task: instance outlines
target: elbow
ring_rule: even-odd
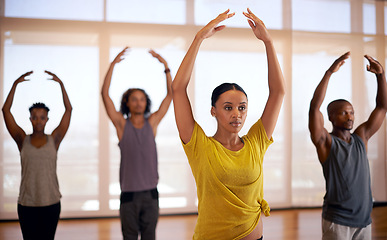
[[[70,113],[71,115],[73,108],[71,104],[72,103],[67,103],[69,104],[66,104],[65,108],[66,112]]]
[[[101,96],[104,100],[104,98],[108,97],[108,90],[107,90],[103,88],[102,87],[100,94],[101,92]]]
[[[284,99],[284,98],[286,94],[285,88],[280,88],[282,89],[278,89],[276,92],[277,97],[278,95],[278,98]]]
[[[10,112],[10,108],[8,106],[4,105],[3,104],[2,110],[3,116],[5,113],[9,113]]]
[[[280,89],[279,93],[284,99],[285,94],[286,96],[286,92],[285,88],[281,88],[283,89]]]

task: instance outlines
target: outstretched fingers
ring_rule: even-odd
[[[114,62],[114,63],[118,63],[122,61],[125,57],[125,55],[129,50],[130,49],[128,46],[126,47],[115,57]]]
[[[218,26],[219,24],[225,20],[234,16],[236,14],[234,13],[229,13],[230,10],[228,8],[226,11],[218,15],[216,18],[211,21],[204,27],[198,32],[197,37],[201,38],[202,39],[208,38],[215,34],[215,33],[224,29],[226,25],[222,25]]]
[[[157,53],[152,49],[151,48],[148,52],[155,58],[158,59],[159,62],[164,64],[165,65],[167,64],[166,60],[159,54]]]
[[[248,18],[248,23],[253,31],[256,37],[261,40],[265,42],[271,41],[271,37],[267,30],[265,25],[262,20],[255,15],[249,8],[247,8],[247,12],[243,12],[244,16]]]
[[[229,18],[233,17],[235,14],[235,12],[231,13],[229,13],[230,11],[228,8],[226,11],[220,14],[213,20],[208,24],[211,24],[213,26],[215,31],[219,31],[225,28],[225,25],[222,25],[218,26],[218,24]]]
[[[329,72],[333,73],[338,71],[340,67],[344,64],[346,59],[348,59],[350,55],[350,52],[347,52],[345,53],[335,60],[334,62],[328,70]]]

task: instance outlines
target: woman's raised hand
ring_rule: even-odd
[[[150,49],[149,52],[153,57],[157,59],[160,63],[167,64],[166,60],[160,55],[157,53],[152,49]]]
[[[243,12],[244,15],[248,18],[248,22],[256,37],[264,42],[268,42],[272,41],[271,37],[265,25],[262,20],[257,17],[253,14],[249,8],[247,8],[247,12]]]
[[[125,47],[115,58],[113,61],[113,63],[118,63],[122,61],[123,59],[124,61],[124,56],[127,52],[129,49],[129,47]]]
[[[223,25],[218,26],[218,24],[225,20],[234,16],[236,14],[234,13],[229,13],[230,10],[229,9],[224,12],[220,14],[214,19],[211,21],[196,34],[196,37],[203,40],[204,39],[208,38],[215,34],[217,32],[222,30],[227,26]]]
[[[55,74],[46,70],[45,69],[45,73],[49,74],[52,78],[51,79],[49,78],[48,80],[52,80],[56,82],[60,83],[61,81]]]
[[[33,72],[34,71],[30,71],[28,72],[27,72],[20,76],[15,82],[17,84],[21,82],[28,81],[30,80],[28,79],[26,79],[24,78],[32,74]]]

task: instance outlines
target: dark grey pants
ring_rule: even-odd
[[[57,226],[60,214],[61,208],[60,202],[49,206],[39,207],[35,207],[23,206],[19,204],[17,209],[18,213],[20,226],[22,231],[23,239],[26,240],[52,240],[54,239]]]
[[[155,240],[156,227],[159,215],[159,209],[158,194],[157,189],[151,189],[153,190],[138,192],[125,192],[121,193],[120,215],[122,231],[123,236],[125,240],[137,240],[140,233],[141,237],[141,240]]]

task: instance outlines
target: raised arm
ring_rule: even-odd
[[[248,22],[254,33],[256,37],[264,43],[266,50],[267,59],[268,65],[268,78],[269,94],[267,102],[265,108],[261,117],[262,123],[265,129],[267,135],[270,139],[275,128],[276,124],[283,101],[285,93],[285,86],[283,77],[281,69],[279,64],[274,46],[272,39],[265,26],[263,22],[250,11],[250,9],[247,9],[247,12],[242,13],[248,18]]]
[[[127,51],[130,48],[126,47],[118,54],[110,65],[105,77],[104,82],[102,86],[101,93],[103,102],[108,116],[110,120],[111,120],[117,131],[117,133],[122,133],[125,125],[125,120],[122,114],[116,110],[116,109],[112,100],[109,95],[109,90],[112,76],[115,64],[120,62],[124,59],[124,55]],[[118,139],[121,139],[120,135]]]
[[[47,80],[52,80],[60,84],[62,94],[63,102],[65,107],[65,111],[62,117],[61,121],[57,127],[52,133],[53,138],[55,143],[56,149],[58,149],[60,144],[64,137],[69,127],[71,116],[72,111],[72,107],[66,91],[63,82],[53,73],[46,70],[45,73],[49,74],[52,78]]]
[[[210,37],[219,31],[220,31],[226,27],[224,25],[218,26],[219,23],[235,15],[235,13],[229,14],[229,9],[219,15],[205,26],[197,33],[182,62],[179,68],[172,85],[173,96],[173,100],[175,115],[176,122],[179,133],[181,139],[184,143],[188,143],[190,140],[193,132],[194,124],[194,119],[190,103],[187,92],[187,88],[192,74],[194,64],[201,44],[203,40]]]
[[[26,134],[22,128],[17,124],[11,112],[11,106],[12,106],[15,93],[17,85],[22,82],[27,81],[29,81],[25,78],[27,77],[33,73],[33,70],[22,75],[14,82],[6,100],[2,108],[3,115],[6,126],[6,127],[12,138],[13,138],[17,145],[20,152]]]
[[[167,94],[160,105],[159,109],[156,112],[152,113],[150,117],[149,116],[149,121],[155,134],[158,126],[160,122],[168,111],[170,104],[172,100],[172,91],[171,87],[172,83],[172,79],[170,71],[168,64],[165,59],[154,51],[150,49],[149,53],[154,57],[161,63],[163,64],[165,69],[164,71],[166,75],[166,80]]]
[[[372,137],[381,126],[386,115],[387,109],[387,85],[385,77],[385,73],[382,65],[377,61],[371,57],[365,54],[365,58],[369,61],[369,65],[367,65],[367,71],[376,74],[377,86],[376,104],[375,108],[370,115],[367,121],[360,125],[354,132],[359,135],[365,142],[367,145],[368,140]]]
[[[309,115],[309,130],[311,135],[311,139],[314,145],[316,146],[319,158],[321,162],[325,161],[331,144],[331,138],[328,132],[324,127],[324,119],[320,109],[321,106],[325,97],[329,81],[332,74],[338,71],[341,66],[345,63],[345,61],[349,56],[351,52],[347,52],[334,61],[334,62],[330,67],[325,73],[322,79],[318,85],[315,91],[312,99],[310,104]]]

